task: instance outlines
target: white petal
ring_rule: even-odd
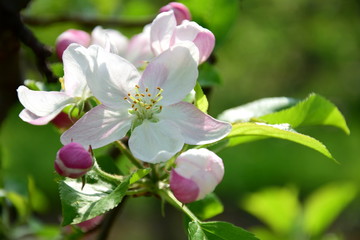
[[[183,102],[179,102],[181,103],[174,104],[170,106],[164,107],[162,111],[158,116],[161,119],[167,119],[173,121],[179,128],[184,138],[185,143],[189,144],[198,145],[211,143],[219,140],[225,137],[231,130],[231,124],[221,121],[217,120],[210,116],[202,112],[193,105],[189,103]]]
[[[61,109],[60,108],[59,112],[54,112],[54,113],[44,117],[40,117],[34,114],[28,110],[27,109],[23,109],[20,113],[19,116],[22,120],[29,123],[33,125],[45,125],[49,123],[52,120],[60,113]]]
[[[198,63],[204,62],[210,55],[215,45],[215,38],[213,34],[208,30],[202,27],[195,22],[191,21],[183,21],[182,25],[177,26],[173,36],[172,46],[175,46],[187,41],[191,41],[195,44],[199,51],[199,56],[193,56],[198,58]]]
[[[80,119],[68,130],[61,136],[61,141],[64,145],[73,142],[78,142],[84,146],[88,146],[90,145],[95,149],[106,145],[124,137],[127,132],[130,128],[132,117],[125,108],[120,111],[118,110],[115,112],[107,108],[103,105],[99,105],[88,112]]]
[[[17,90],[19,99],[22,105],[28,110],[34,114],[40,117],[45,117],[51,115],[55,113],[59,113],[66,105],[76,102],[76,99],[62,92],[58,92],[52,91],[49,92],[45,91],[35,91],[31,90],[24,86],[20,86]]]
[[[175,125],[168,121],[160,121],[156,123],[145,120],[142,124],[136,127],[132,133],[129,142],[129,146],[131,151],[135,157],[145,162],[154,163],[164,162],[168,160],[182,148],[184,143],[183,139],[178,129]]]
[[[64,73],[64,77],[65,91],[68,95],[73,96],[86,98],[90,96],[90,91],[87,85],[87,81],[86,80],[90,73],[91,74],[93,63],[90,50],[78,44],[72,44],[64,51],[63,55]]]
[[[164,12],[157,15],[157,16],[154,20],[151,25],[150,36],[151,47],[155,55],[158,55],[169,48],[170,47],[170,43],[173,33],[174,30],[176,26],[176,19],[172,10],[167,12]]]
[[[100,46],[104,48],[106,48],[107,42],[107,40],[110,45],[110,51],[121,56],[124,56],[126,49],[128,45],[128,41],[127,37],[126,37],[118,31],[113,29],[104,29],[100,26],[96,26],[91,33],[92,43]]]
[[[130,92],[134,89],[140,78],[140,75],[136,68],[129,62],[123,58],[117,55],[107,52],[100,47],[95,45],[91,46],[97,50],[97,55],[95,59],[94,72],[92,76],[87,79],[89,86],[94,96],[98,98],[102,103],[108,107],[115,109],[118,109],[122,103],[125,103],[123,98]]]
[[[145,70],[140,81],[139,85],[143,87],[147,87],[151,90],[156,90],[157,86],[163,89],[162,96],[163,96],[160,105],[169,105],[180,101],[194,88],[198,74],[197,64],[192,57],[189,50],[185,47],[181,46],[177,46],[164,52],[157,57],[153,59]]]

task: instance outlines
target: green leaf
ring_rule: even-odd
[[[205,62],[199,66],[199,73],[198,80],[199,84],[203,87],[210,87],[218,85],[222,84],[220,83],[222,82],[219,74],[214,66],[215,65],[213,65],[209,63]]]
[[[214,34],[216,38],[216,45],[221,44],[226,37],[228,32],[236,21],[237,16],[239,7],[239,0],[183,0],[179,2],[181,2],[187,6],[190,10],[194,21],[195,21],[202,26],[211,30]]]
[[[201,223],[193,221],[189,223],[188,230],[190,240],[259,240],[253,234],[245,230],[230,223],[217,221],[209,222],[201,222]]]
[[[335,219],[346,206],[355,198],[357,191],[356,185],[351,183],[334,183],[325,186],[315,192],[306,200],[304,210],[304,226],[306,233],[315,236],[321,234]]]
[[[290,233],[294,226],[299,213],[301,208],[298,199],[298,194],[296,190],[292,188],[274,188],[267,188],[255,193],[250,194],[245,197],[241,204],[244,209],[258,218],[268,225],[274,232],[281,234],[285,234]]]
[[[71,179],[67,179],[64,181],[60,182],[60,196],[62,205],[63,219],[62,225],[64,226],[70,224],[76,224],[95,217],[104,213],[107,211],[112,209],[120,203],[125,195],[130,183],[131,175],[127,176],[119,185],[107,182],[98,177],[94,171],[90,171],[87,175],[87,182],[82,190],[82,181]]]
[[[6,197],[13,205],[17,211],[17,213],[19,216],[19,222],[24,222],[29,215],[30,213],[30,211],[28,199],[21,195],[15,192],[11,192],[6,192]]]
[[[206,113],[208,109],[208,102],[206,96],[203,92],[201,87],[199,83],[197,83],[194,89],[196,93],[195,94],[195,106],[203,112]]]
[[[260,117],[260,119],[265,121],[270,124],[289,123],[294,129],[300,126],[319,125],[328,125],[340,128],[348,135],[350,131],[343,116],[336,106],[332,103],[326,99],[318,95],[314,94],[310,94],[309,97],[290,108],[277,112],[273,113]]]
[[[144,169],[140,169],[135,172],[131,177],[130,180],[130,184],[132,184],[136,182],[145,176],[150,173],[151,169],[152,168],[148,168]]]
[[[223,212],[224,208],[218,197],[213,193],[207,195],[204,199],[187,204],[187,207],[201,220],[205,220],[215,216]]]
[[[321,153],[327,157],[335,160],[330,153],[326,147],[319,141],[309,136],[298,133],[294,131],[286,124],[269,125],[261,123],[238,123],[234,124],[232,130],[226,138],[229,138],[228,146],[234,146],[244,142],[243,137],[246,137],[248,141],[252,141],[262,139],[269,137],[277,138],[292,141],[298,143],[313,149]]]
[[[284,97],[275,97],[271,98],[265,98],[254,101],[234,108],[228,109],[221,113],[218,117],[219,120],[227,121],[232,123],[239,122],[249,122],[253,118],[257,118],[264,115],[278,111],[282,109],[287,108],[292,106],[298,102],[296,99]]]

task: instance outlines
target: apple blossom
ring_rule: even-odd
[[[171,171],[170,180],[170,188],[177,199],[184,203],[189,203],[203,198],[208,194],[212,192],[222,179],[224,174],[224,168],[222,159],[208,149],[203,148],[201,149],[191,149],[179,155],[175,162],[177,166]]]
[[[227,135],[231,129],[231,125],[217,120],[202,112],[193,105],[181,100],[194,88],[198,74],[197,64],[186,47],[179,46],[169,49],[151,60],[145,71],[141,75],[135,67],[125,59],[117,55],[110,53],[99,47],[94,46],[97,50],[97,54],[94,58],[94,71],[87,78],[88,85],[95,97],[102,103],[89,111],[61,136],[61,142],[66,145],[72,141],[78,142],[86,146],[90,145],[94,148],[99,148],[122,138],[130,131],[129,146],[130,150],[135,157],[145,162],[156,163],[166,161],[181,149],[185,143],[194,145],[205,144],[217,141]]]
[[[215,38],[212,32],[202,27],[195,22],[191,21],[185,20],[179,25],[177,27],[176,18],[173,11],[169,11],[158,14],[154,20],[151,25],[150,38],[151,44],[151,48],[153,52],[156,56],[170,48],[174,46],[181,45],[185,45],[189,47],[192,53],[195,60],[199,64],[207,60],[211,53],[214,47],[215,43]]]
[[[92,168],[93,164],[93,160],[92,156],[89,151],[88,151],[80,144],[75,142],[71,142],[60,149],[57,153],[56,159],[54,163],[54,167],[58,174],[67,177],[74,178],[78,178],[82,176],[88,172]]]
[[[104,29],[100,26],[96,26],[91,33],[91,44],[95,44],[100,46],[106,49],[108,43],[110,46],[110,51],[121,56],[124,56],[127,50],[128,44],[128,38],[118,31],[113,29]]]
[[[189,10],[186,6],[181,3],[175,2],[171,2],[161,8],[160,7],[160,12],[166,12],[172,10],[174,13],[176,19],[177,25],[180,25],[183,21],[184,20],[191,20],[191,15]]]
[[[55,45],[56,52],[59,59],[62,60],[62,57],[63,53],[66,49],[71,43],[77,43],[85,47],[89,46],[91,42],[91,38],[89,34],[87,32],[80,30],[73,29],[69,29],[64,32],[57,37]]]
[[[53,119],[68,105],[79,106],[83,105],[85,100],[92,96],[86,81],[86,73],[91,67],[92,59],[87,54],[91,51],[83,47],[73,43],[65,50],[63,56],[64,70],[63,87],[64,87],[63,91],[33,91],[24,86],[20,86],[17,90],[19,99],[21,103],[25,108],[19,115],[23,121],[36,125],[44,125]]]

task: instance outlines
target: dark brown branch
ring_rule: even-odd
[[[85,27],[89,27],[92,28],[98,25],[105,26],[112,26],[128,28],[138,27],[142,27],[151,22],[154,17],[145,18],[141,20],[131,20],[112,18],[114,19],[106,19],[94,18],[78,16],[61,16],[49,18],[43,18],[45,17],[40,18],[31,16],[23,16],[22,18],[24,22],[28,25],[35,26],[46,26],[54,24],[68,22],[72,22],[80,24]]]

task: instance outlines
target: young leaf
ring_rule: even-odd
[[[356,197],[357,189],[355,185],[351,183],[334,183],[326,186],[318,190],[309,197],[305,203],[304,212],[304,225],[306,233],[310,234],[311,236],[315,236],[321,234],[333,221],[346,206]]]
[[[223,212],[224,208],[218,197],[213,193],[207,195],[204,199],[187,204],[188,208],[201,220],[205,220],[209,218],[213,217]]]
[[[230,223],[217,221],[211,222],[201,222],[201,223],[193,221],[189,223],[188,230],[190,240],[259,240],[253,234],[245,230]]]
[[[145,176],[150,173],[151,169],[152,168],[148,168],[144,169],[140,169],[135,172],[131,177],[130,180],[130,184],[132,184],[136,182]]]
[[[125,195],[129,185],[131,175],[125,177],[123,181],[118,185],[104,181],[98,177],[94,171],[90,171],[87,175],[87,182],[82,189],[82,182],[72,179],[67,179],[64,181],[60,182],[60,196],[62,205],[63,219],[62,225],[64,226],[70,224],[76,224],[95,217],[104,213],[107,211],[112,209],[120,203]]]
[[[275,97],[271,98],[265,98],[254,101],[237,107],[226,110],[219,115],[218,118],[220,120],[227,121],[232,123],[239,122],[250,122],[251,118],[255,118],[271,113],[278,111],[282,109],[290,107],[297,103],[298,101],[292,98],[282,97]]]
[[[246,137],[248,141],[252,141],[265,138],[270,137],[278,138],[295,142],[303,145],[313,149],[321,153],[327,157],[335,160],[330,153],[326,147],[319,141],[309,136],[298,133],[291,129],[288,124],[283,124],[271,125],[260,123],[238,123],[234,124],[232,130],[226,138],[229,138],[228,146],[234,146],[244,142],[243,137]]]
[[[194,89],[196,93],[195,94],[195,106],[201,110],[202,112],[206,113],[208,109],[208,102],[206,96],[203,92],[201,87],[199,83],[197,83]]]
[[[343,116],[336,106],[329,101],[322,97],[318,95],[314,94],[310,94],[309,97],[290,108],[277,112],[273,113],[260,117],[260,119],[265,121],[270,124],[289,123],[294,129],[300,126],[317,125],[328,125],[340,128],[348,135],[350,131]]]

